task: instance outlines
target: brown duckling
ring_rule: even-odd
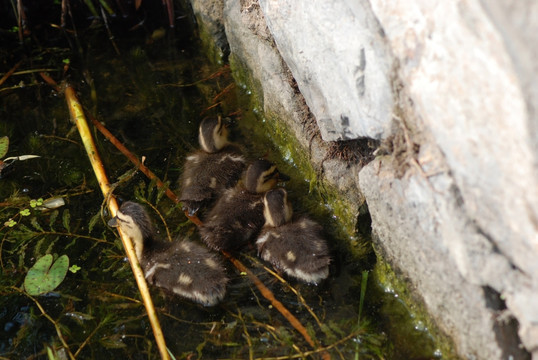
[[[155,234],[152,223],[148,214],[140,204],[128,201],[121,206],[115,217],[108,222],[109,226],[119,227],[124,235],[130,237],[134,244],[136,255],[144,272],[147,282],[163,289],[168,292],[176,294],[206,306],[213,306],[223,299],[225,294],[227,279],[224,268],[216,254],[193,242],[184,240],[167,243],[157,240]]]
[[[257,160],[248,167],[243,182],[231,189],[226,190],[223,195],[219,198],[204,220],[204,225],[200,228],[201,238],[210,248],[217,250],[236,250],[245,246],[260,230],[264,223],[262,198],[265,192],[275,187],[277,182],[289,180],[289,177],[279,172],[274,164],[266,160]]]
[[[287,198],[287,192],[280,187],[267,192],[263,198],[265,224],[256,241],[259,256],[264,260],[272,264],[275,268],[284,272],[290,276],[308,283],[316,284],[327,277],[329,273],[329,264],[331,260],[326,242],[321,235],[323,227],[304,216],[292,221],[292,207]]]
[[[222,118],[220,116],[205,118],[199,126],[199,141],[201,149],[187,156],[183,172],[180,178],[180,194],[179,198],[183,205],[183,210],[187,210],[190,215],[194,215],[200,207],[204,206],[217,198],[227,189],[236,185],[246,166],[246,161],[240,148],[228,142],[228,130]]]

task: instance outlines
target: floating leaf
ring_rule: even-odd
[[[50,253],[37,260],[33,267],[29,269],[28,273],[24,281],[24,288],[29,295],[38,295],[52,291],[64,280],[69,266],[69,259],[67,255],[62,255],[53,263],[53,257]]]
[[[82,268],[78,266],[79,265],[73,264],[69,269],[70,272],[75,273],[79,270]]]
[[[0,158],[2,158],[7,154],[9,146],[9,138],[6,136],[2,136],[4,137],[0,137]]]
[[[29,216],[30,214],[30,210],[28,209],[23,209],[25,210],[21,210],[20,213],[23,216]]]

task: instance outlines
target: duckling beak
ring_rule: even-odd
[[[222,117],[222,122],[225,127],[227,128],[231,126],[232,124],[232,118],[230,117],[224,117],[223,119]]]
[[[119,225],[117,219],[117,217],[114,217],[110,219],[107,224],[109,225],[107,226],[114,227],[118,227]]]
[[[283,173],[279,172],[278,173],[277,177],[279,181],[289,181],[290,179],[291,178],[287,175]]]

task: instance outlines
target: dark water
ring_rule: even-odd
[[[262,113],[250,107],[248,90],[235,85],[228,67],[211,65],[197,48],[198,44],[187,16],[161,39],[152,39],[153,29],[123,33],[115,38],[116,52],[104,28],[89,29],[77,40],[84,45],[70,45],[59,40],[56,48],[40,48],[34,43],[17,52],[2,51],[2,73],[24,57],[20,70],[47,68],[57,81],[67,79],[77,90],[82,103],[114,134],[139,157],[145,156],[145,164],[175,190],[185,155],[197,147],[197,128],[201,117],[218,114],[230,115],[234,123],[234,139],[244,147],[251,158],[268,157],[293,178],[286,184],[296,212],[308,213],[325,227],[334,255],[330,278],[318,286],[308,286],[292,281],[283,285],[263,268],[253,249],[246,249],[240,259],[273,291],[275,295],[307,328],[314,339],[336,359],[424,359],[437,357],[433,340],[413,319],[395,294],[376,285],[375,276],[369,276],[364,309],[358,318],[363,272],[372,269],[375,259],[368,246],[368,234],[350,236],[340,225],[323,198],[323,191],[296,168],[294,160],[274,144]],[[11,140],[8,156],[35,154],[41,158],[18,162],[0,180],[0,239],[1,243],[0,318],[0,359],[47,358],[46,347],[55,348],[64,356],[56,329],[61,331],[72,354],[81,359],[151,359],[159,357],[145,312],[120,242],[114,232],[106,226],[107,214],[101,214],[103,200],[77,132],[70,122],[64,97],[45,85],[37,73],[13,75],[0,89],[0,136],[7,135]],[[176,359],[229,359],[287,357],[309,357],[301,354],[313,350],[247,279],[228,263],[228,273],[231,280],[225,300],[215,308],[205,308],[180,299],[166,296],[154,288],[152,293],[169,349]],[[114,191],[121,200],[149,201],[157,207],[174,237],[198,238],[196,227],[141,173],[129,173],[134,167],[96,130],[94,135],[111,183],[128,174]],[[22,293],[22,283],[29,267],[46,252],[58,256],[65,254],[82,269],[70,273],[53,293],[32,298]],[[64,197],[66,205],[55,210],[43,211],[30,208],[30,199]],[[165,236],[165,225],[154,216],[161,235]],[[63,75],[63,59],[70,60],[70,69]],[[38,303],[55,324],[41,314]],[[23,209],[30,209],[30,216],[20,215]],[[17,223],[12,227],[4,224],[10,219]],[[289,287],[301,293],[300,299]]]

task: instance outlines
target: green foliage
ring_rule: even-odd
[[[0,137],[0,158],[3,158],[7,154],[9,146],[9,138],[6,136],[2,136],[4,137]]]
[[[69,259],[67,255],[61,255],[53,264],[53,257],[50,253],[37,260],[33,267],[28,272],[24,281],[24,286],[27,293],[31,295],[39,295],[45,293],[51,292],[59,286],[66,276],[69,265]]]
[[[34,199],[33,198],[30,202],[30,206],[33,208],[35,208],[35,207],[43,205],[43,200],[44,199],[40,198],[36,200]]]
[[[69,266],[69,271],[73,273],[76,273],[82,268],[74,264],[70,267]]]

